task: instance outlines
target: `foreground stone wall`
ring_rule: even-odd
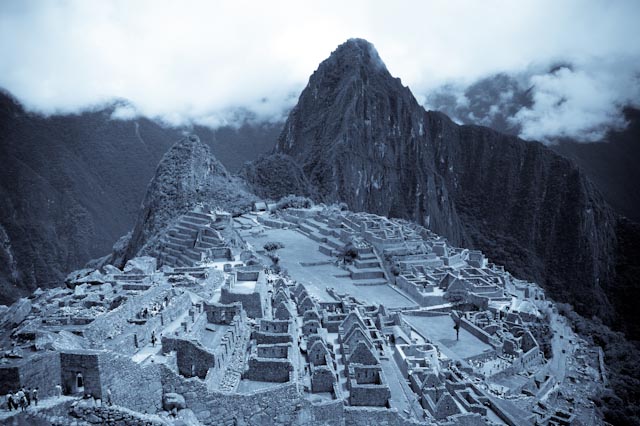
[[[20,370],[20,380],[21,386],[30,388],[39,387],[38,393],[40,398],[51,396],[55,395],[55,387],[60,381],[61,368],[60,359],[60,354],[52,351],[48,351],[31,357]]]
[[[162,385],[159,365],[152,364],[143,366],[134,362],[130,358],[109,353],[100,355],[100,369],[103,399],[105,399],[107,389],[111,390],[113,403],[140,412],[156,413],[162,409]]]
[[[181,377],[165,367],[161,366],[162,381],[165,392],[175,392],[185,397],[186,407],[192,410],[201,423],[208,426],[224,424],[254,426],[267,426],[294,425],[309,426],[313,425],[326,426],[332,425],[341,426],[351,425],[360,426],[380,425],[389,426],[413,426],[434,424],[425,420],[421,422],[406,419],[395,410],[369,407],[345,407],[341,399],[312,404],[302,396],[295,383],[284,384],[249,394],[225,394],[213,391],[208,391],[205,383],[195,378],[187,379]],[[465,426],[479,425],[480,415],[461,416],[453,421],[442,424]]]
[[[92,351],[75,351],[71,352],[60,352],[60,375],[62,388],[64,394],[75,394],[79,392],[77,386],[78,382],[77,377],[78,373],[82,375],[83,388],[82,393],[91,395],[100,398],[102,394],[101,379],[99,368],[99,356],[98,352]]]
[[[346,425],[361,426],[368,426],[372,425],[383,426],[411,426],[424,425],[428,423],[405,419],[398,414],[397,410],[391,410],[382,408],[360,407],[344,407],[344,417]]]

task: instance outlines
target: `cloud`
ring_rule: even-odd
[[[447,84],[466,88],[478,80],[497,73],[518,74],[536,66],[562,61],[579,64],[596,63],[603,58],[625,67],[624,76],[632,76],[640,62],[640,28],[636,21],[640,13],[640,2],[577,1],[428,1],[328,1],[322,2],[290,1],[258,2],[243,0],[233,2],[146,0],[86,0],[66,1],[6,0],[0,3],[0,85],[15,95],[28,109],[46,114],[75,112],[117,99],[127,99],[132,108],[115,114],[123,118],[134,113],[161,119],[172,124],[203,124],[211,126],[232,123],[245,114],[257,120],[279,121],[295,103],[309,76],[336,46],[351,37],[366,38],[375,45],[391,73],[401,78],[419,98]],[[515,118],[526,134],[535,135],[534,123],[550,132],[586,132],[576,122],[562,126],[545,117],[545,107],[565,113],[554,102],[555,96],[565,91],[567,109],[601,101],[610,105],[591,112],[598,122],[610,122],[620,96],[601,94],[598,88],[619,73],[614,67],[596,70],[578,68],[573,76],[560,74],[534,82],[538,91],[532,108]],[[570,89],[561,88],[575,78],[583,79]],[[582,89],[591,94],[589,98],[577,96]]]
[[[640,106],[640,71],[637,62],[621,60],[610,61],[604,60],[568,67],[562,67],[550,73],[531,76],[533,105],[519,110],[510,120],[521,127],[520,135],[526,139],[533,139],[549,142],[557,138],[566,137],[586,142],[593,142],[602,140],[610,129],[620,130],[627,126],[623,114],[623,108],[627,106]]]

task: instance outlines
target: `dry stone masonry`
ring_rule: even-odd
[[[591,424],[598,419],[588,397],[604,386],[605,374],[597,352],[574,334],[538,285],[517,279],[479,252],[457,247],[422,226],[365,213],[355,213],[333,206],[277,209],[272,203],[255,203],[260,210],[235,216],[201,205],[183,215],[121,269],[111,265],[73,272],[63,288],[40,291],[2,311],[2,357],[0,361],[0,394],[38,387],[41,400],[57,404],[59,415],[71,424],[166,425],[175,424],[216,425],[408,425],[429,424],[454,425],[550,425]]]

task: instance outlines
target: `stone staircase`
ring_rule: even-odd
[[[347,270],[349,271],[351,279],[354,281],[354,285],[365,286],[382,285],[387,283],[384,270],[372,247],[366,247],[364,248],[357,248],[358,256],[352,265],[347,266]]]
[[[161,238],[159,246],[151,255],[157,258],[159,267],[163,265],[180,268],[188,268],[192,267],[205,258],[214,259],[230,259],[231,251],[219,231],[221,227],[217,220],[215,213],[206,213],[195,211],[191,211],[182,216],[174,226]]]
[[[319,243],[319,251],[329,256],[337,256],[343,252],[350,239],[353,232],[344,232],[345,230],[312,218],[305,218],[298,223],[299,226],[298,231],[302,233],[311,239]],[[373,247],[365,247],[357,248],[358,253],[358,257],[353,264],[348,266],[345,275],[349,277],[354,281],[354,285],[363,286],[370,286],[387,284],[385,273],[380,261],[374,251]]]

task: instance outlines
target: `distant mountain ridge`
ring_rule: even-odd
[[[162,126],[152,120],[141,117],[131,120],[113,120],[111,107],[83,113],[45,117],[28,112],[9,94],[0,90],[0,303],[9,303],[37,289],[61,285],[69,272],[83,266],[88,260],[109,254],[116,240],[133,228],[144,195],[162,157],[174,143],[183,137],[182,130]],[[244,163],[271,149],[281,128],[279,124],[254,124],[247,122],[238,128],[224,127],[213,130],[196,126],[195,129],[221,162],[233,172]]]
[[[299,165],[322,202],[347,202],[348,208],[415,220],[446,236],[455,244],[469,244],[486,252],[490,258],[521,277],[538,281],[553,297],[576,304],[578,310],[589,315],[596,314],[609,321],[616,318],[611,298],[615,288],[617,216],[587,177],[575,164],[539,143],[525,141],[481,126],[459,126],[442,113],[425,111],[401,82],[389,74],[372,45],[364,40],[352,39],[337,48],[314,72],[287,121],[271,158],[256,161],[273,161],[274,156],[289,156],[291,162]],[[283,187],[283,182],[272,182],[272,188],[254,190],[269,192],[276,186]]]
[[[576,162],[596,185],[611,205],[620,213],[637,222],[640,222],[640,192],[636,188],[640,178],[640,168],[636,167],[640,159],[640,110],[628,106],[623,112],[628,126],[620,130],[609,130],[601,141],[587,143],[565,138],[556,139],[549,148]],[[458,89],[445,86],[427,95],[429,105],[449,115],[462,124],[477,124],[489,127],[504,133],[517,136],[522,131],[516,116],[523,108],[530,108],[534,105],[533,88],[524,84],[512,76],[502,73],[484,78],[465,88],[461,94]],[[551,75],[557,67],[548,71]]]

